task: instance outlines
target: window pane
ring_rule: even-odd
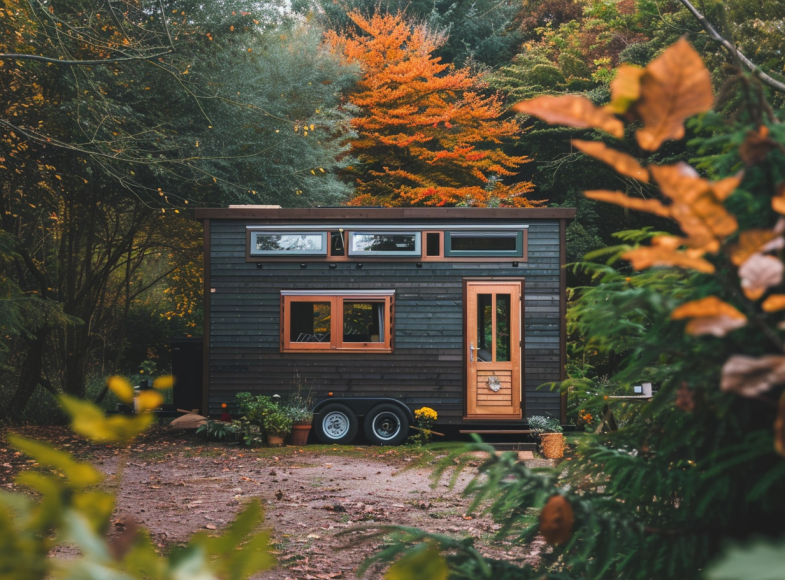
[[[440,233],[426,233],[426,256],[440,256]]]
[[[302,254],[323,254],[327,251],[324,245],[325,235],[321,233],[303,234],[299,234],[287,233],[283,234],[261,233],[254,233],[253,254],[275,254],[279,253]]]
[[[419,233],[403,233],[399,234],[391,233],[351,233],[350,251],[350,255],[355,255],[372,254],[377,253],[391,255],[396,255],[419,254],[418,239]]]
[[[331,307],[330,302],[294,302],[290,302],[290,342],[325,342],[329,347],[330,339]]]
[[[351,301],[344,301],[343,312],[343,342],[384,342],[385,338],[384,319],[385,321],[384,302],[377,302],[365,301],[359,302]]]
[[[470,234],[458,233],[452,232],[450,238],[450,251],[475,251],[479,252],[494,251],[503,251],[514,252],[518,249],[517,244],[518,235],[514,232],[496,235],[479,233],[477,234]]]
[[[511,296],[508,294],[496,294],[496,362],[506,362],[510,361],[511,316]]]
[[[478,318],[477,325],[477,361],[488,362],[492,362],[492,344],[493,338],[492,333],[493,329],[492,294],[479,294],[477,297],[477,314]]]

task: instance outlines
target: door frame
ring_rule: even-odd
[[[526,367],[525,360],[525,276],[516,277],[502,276],[494,276],[478,277],[463,277],[462,282],[462,351],[461,355],[462,373],[463,421],[474,422],[488,420],[513,422],[525,420],[525,371]],[[521,413],[520,417],[513,415],[485,415],[479,418],[475,416],[468,417],[468,368],[465,343],[468,330],[468,282],[497,282],[501,283],[508,282],[521,282],[520,321],[520,363],[521,375],[519,380],[520,388],[520,405]]]

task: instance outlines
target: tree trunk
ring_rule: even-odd
[[[20,419],[41,377],[44,355],[48,333],[48,329],[39,329],[31,339],[27,341],[28,347],[20,371],[16,390],[6,410],[5,418],[14,421]]]

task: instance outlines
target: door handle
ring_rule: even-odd
[[[473,354],[474,350],[475,350],[473,346],[473,342],[470,342],[470,362],[473,362],[474,360]]]

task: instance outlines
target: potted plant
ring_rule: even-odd
[[[269,410],[263,417],[263,422],[264,430],[267,436],[268,444],[272,446],[279,446],[283,444],[284,439],[292,430],[292,420],[283,408],[277,406]]]
[[[293,425],[291,434],[287,442],[295,446],[305,446],[312,426],[313,416],[313,403],[311,395],[311,388],[303,381],[298,373],[297,373],[286,399],[285,407],[288,415],[291,418]]]
[[[550,459],[557,459],[563,457],[564,446],[563,433],[562,427],[558,419],[550,417],[538,416],[533,416],[529,418],[529,427],[540,440],[540,447],[544,457]]]

